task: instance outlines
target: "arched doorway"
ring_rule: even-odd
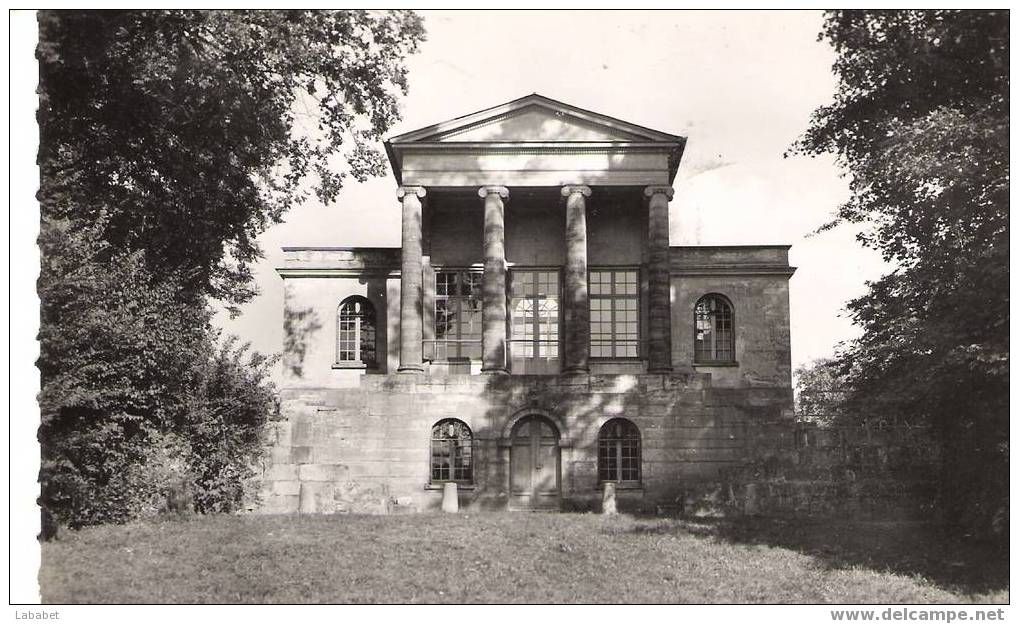
[[[558,509],[560,505],[560,450],[558,429],[549,419],[536,414],[523,417],[517,422],[512,431],[510,486],[510,507],[518,509]]]

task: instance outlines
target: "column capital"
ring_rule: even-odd
[[[483,199],[492,194],[496,194],[503,199],[508,199],[509,195],[509,191],[507,187],[494,185],[487,185],[479,188],[478,195]]]
[[[422,186],[400,186],[397,190],[397,197],[401,200],[407,195],[413,194],[420,198],[424,198],[426,195],[426,189]]]
[[[561,191],[562,196],[567,198],[574,194],[580,193],[585,197],[590,197],[592,193],[591,188],[585,185],[563,185]]]
[[[674,197],[674,191],[672,187],[667,185],[651,185],[644,188],[644,195],[649,198],[653,197],[654,195],[661,194],[666,196],[669,201]]]

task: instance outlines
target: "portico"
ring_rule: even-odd
[[[616,351],[615,321],[607,321],[608,351],[599,351],[599,356],[645,362],[647,371],[666,372],[672,370],[669,258],[669,202],[685,139],[573,107],[536,94],[448,122],[395,137],[385,144],[399,185],[397,195],[402,204],[401,312],[400,373],[423,373],[444,355],[463,363],[479,357],[481,373],[558,372],[577,375],[590,372],[591,328],[589,212],[592,206],[643,227],[639,241],[614,241],[631,248],[620,250],[640,286],[635,310],[631,310],[633,331],[626,335],[627,348]],[[467,271],[481,264],[480,329],[471,324],[465,336],[462,324],[455,339],[442,332],[449,327],[429,316],[447,313],[422,284],[432,279],[435,257],[421,242],[434,240],[436,228],[449,227],[449,219],[428,218],[453,206],[472,211],[463,198],[474,195],[482,227],[458,232],[479,239],[481,255],[459,268]],[[510,267],[507,258],[507,206],[521,204],[521,212],[546,212],[561,232],[560,258],[538,265],[517,261]],[[536,283],[518,287],[521,297],[534,296],[516,307],[508,273],[515,270],[525,282],[536,268],[543,272]],[[521,354],[555,364],[513,367]],[[422,347],[422,341],[445,339],[443,349]],[[456,297],[474,296],[463,291],[464,273],[457,283]],[[464,321],[465,308],[461,299],[456,311],[458,324]],[[455,355],[449,356],[450,341],[456,340]],[[544,285],[555,293],[534,291]],[[540,245],[541,239],[532,235],[530,243]]]

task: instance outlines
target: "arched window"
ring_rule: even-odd
[[[473,436],[469,427],[461,421],[454,419],[443,419],[433,426],[431,436],[431,483],[439,483],[451,481],[468,484],[473,483]]]
[[[600,482],[615,482],[623,484],[639,484],[641,479],[641,437],[638,428],[627,419],[615,418],[605,423],[600,429],[598,441],[598,470]]]
[[[374,307],[369,300],[361,296],[353,296],[344,300],[339,307],[338,316],[338,325],[337,360],[341,363],[361,363],[370,368],[376,367],[376,321]]]
[[[731,304],[722,295],[710,294],[701,298],[697,303],[695,309],[695,363],[730,363],[735,361],[733,312]]]

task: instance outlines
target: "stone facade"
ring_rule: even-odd
[[[475,434],[475,483],[459,488],[462,509],[503,509],[509,506],[511,430],[520,418],[536,414],[549,419],[559,431],[561,509],[597,510],[602,496],[596,468],[598,431],[609,419],[624,416],[638,426],[642,437],[642,481],[640,487],[617,489],[620,509],[683,508],[699,483],[713,483],[754,456],[779,455],[793,446],[788,388],[713,389],[709,373],[565,376],[492,376],[470,375],[424,376],[381,375],[363,377],[360,387],[336,389],[284,389],[281,402],[287,419],[274,425],[265,512],[378,513],[439,509],[442,485],[429,483],[429,446],[432,424],[451,417],[464,421]]]
[[[289,513],[401,513],[439,509],[445,482],[457,480],[461,509],[599,509],[605,482],[613,485],[619,509],[694,509],[719,493],[718,485],[756,462],[787,461],[794,451],[789,340],[789,267],[787,246],[669,247],[669,202],[685,139],[615,120],[536,95],[392,139],[386,144],[400,189],[402,248],[287,248],[283,267],[285,336],[282,420],[272,426],[262,511]],[[444,448],[442,422],[469,438]],[[472,291],[467,300],[450,302],[447,281]],[[608,422],[625,423],[627,441],[606,436]],[[339,308],[354,300],[359,312],[343,321]],[[720,305],[705,322],[706,297]]]

